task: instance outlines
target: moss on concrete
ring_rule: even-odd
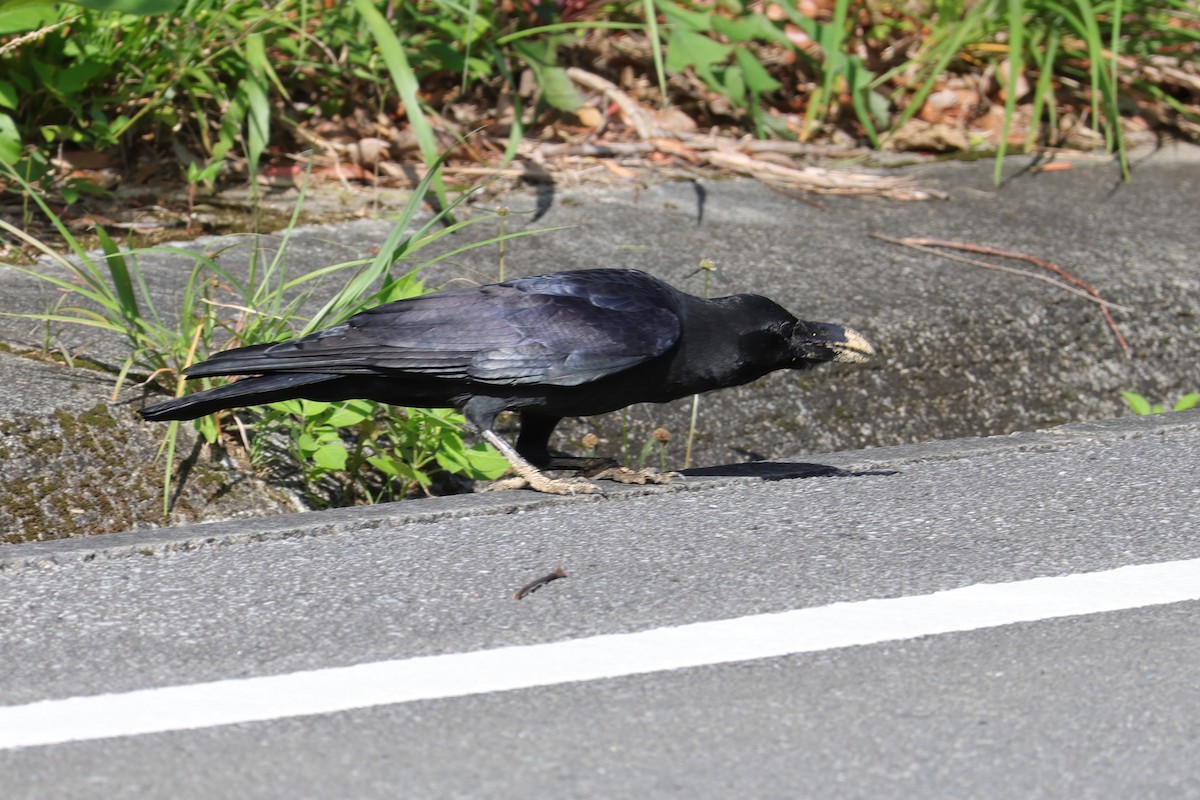
[[[133,419],[115,418],[109,406],[101,402],[77,412],[60,409],[48,416],[17,413],[0,421],[0,449],[5,467],[0,477],[0,543],[12,543],[105,533],[159,525],[200,521],[287,508],[282,494],[230,472],[221,465],[195,456],[186,463],[187,478],[177,490],[177,497],[168,520],[162,514],[162,464],[154,461],[162,431]]]

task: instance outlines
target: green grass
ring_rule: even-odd
[[[1022,149],[1059,141],[1058,124],[1065,109],[1079,113],[1129,169],[1119,116],[1147,103],[1162,111],[1157,118],[1200,121],[1200,99],[1189,87],[1147,79],[1140,68],[1151,56],[1194,60],[1200,47],[1200,10],[1183,0],[930,0],[923,15],[913,16],[905,3],[860,4],[836,0],[828,17],[805,18],[791,2],[770,6],[737,0],[705,5],[684,0],[628,0],[559,9],[552,1],[530,6],[487,0],[427,0],[387,5],[361,0],[330,5],[304,0],[264,4],[245,0],[183,0],[172,12],[148,17],[94,9],[107,3],[95,0],[88,7],[35,3],[18,16],[10,4],[0,4],[0,161],[28,162],[21,171],[32,182],[50,176],[49,157],[61,147],[116,151],[155,145],[173,161],[173,141],[192,155],[179,166],[180,177],[210,183],[218,172],[251,178],[261,160],[304,148],[297,129],[361,113],[411,131],[426,166],[437,158],[439,134],[455,130],[442,115],[453,102],[477,109],[480,125],[504,98],[517,108],[503,154],[511,159],[519,141],[584,102],[564,68],[577,63],[615,79],[628,67],[656,88],[644,104],[670,103],[690,111],[702,124],[752,131],[761,136],[813,138],[839,127],[867,145],[878,145],[919,111],[932,91],[954,75],[992,73],[995,91],[985,101],[1005,108],[1004,130],[991,145],[1003,156],[1019,108],[1032,116]],[[85,188],[60,179],[54,189],[76,196]],[[533,94],[521,93],[524,74],[534,79]],[[436,180],[432,187],[444,206],[445,191]],[[1000,89],[1027,84],[1025,95]]]

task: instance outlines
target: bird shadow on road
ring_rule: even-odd
[[[763,480],[773,481],[817,477],[850,477],[887,476],[899,474],[897,470],[875,470],[851,471],[816,463],[777,461],[757,461],[706,467],[691,468],[679,471],[684,477],[757,477]]]

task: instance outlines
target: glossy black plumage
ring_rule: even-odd
[[[547,446],[551,432],[561,418],[610,412],[638,402],[664,402],[707,390],[742,384],[780,368],[805,369],[827,360],[861,361],[873,353],[863,336],[835,325],[802,322],[771,301],[753,294],[701,300],[641,271],[604,269],[549,274],[472,288],[457,288],[381,306],[298,340],[228,350],[186,370],[188,377],[256,376],[143,409],[149,420],[191,419],[228,407],[262,404],[287,399],[339,400],[365,398],[403,406],[459,408],[487,440],[498,447],[535,489],[558,490],[520,457],[539,467],[585,469],[596,460],[551,457]],[[516,451],[492,431],[495,416],[505,408],[520,412],[523,421]]]

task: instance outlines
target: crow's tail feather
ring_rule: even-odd
[[[310,396],[314,385],[341,379],[346,376],[320,373],[287,373],[240,379],[233,383],[181,397],[141,409],[139,413],[147,420],[160,421],[194,419],[227,408],[265,404]]]
[[[184,374],[191,378],[259,374],[270,370],[269,358],[263,358],[265,351],[279,343],[266,343],[227,350],[216,353],[204,361],[193,364],[186,369]]]

